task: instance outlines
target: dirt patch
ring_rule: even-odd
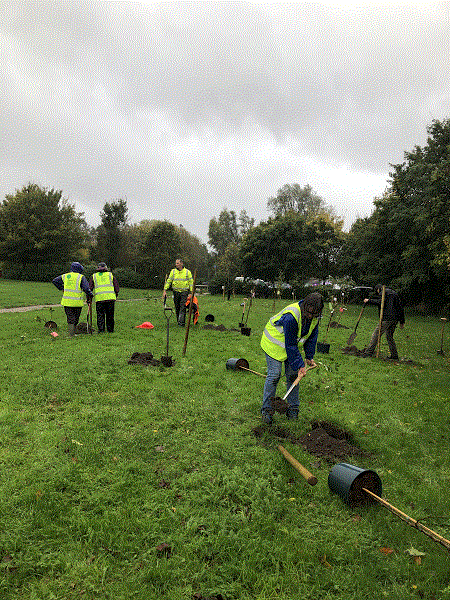
[[[93,332],[93,328],[89,326],[88,325],[87,323],[83,322],[76,324],[75,334],[92,334]]]
[[[128,361],[128,364],[140,364],[146,366],[159,366],[160,362],[159,360],[153,358],[153,354],[150,352],[144,353],[134,352]]]
[[[399,358],[398,360],[394,360],[387,357],[379,356],[377,360],[382,360],[389,363],[397,364],[420,365],[420,363],[417,363],[410,359],[406,358]],[[360,357],[365,357],[364,353],[364,349],[359,350],[356,346],[352,345],[341,349],[344,354]],[[375,358],[375,355],[372,357]]]
[[[208,324],[203,326],[203,329],[219,331],[241,331],[238,329],[228,329],[223,325],[218,325]]]
[[[300,437],[296,437],[288,430],[277,427],[270,427],[263,425],[254,428],[253,432],[256,437],[262,438],[268,435],[290,441],[292,444],[302,446],[304,450],[315,456],[330,462],[340,462],[345,458],[351,456],[357,456],[366,457],[371,454],[362,450],[355,445],[351,434],[331,423],[323,421],[316,421],[311,424],[311,430]]]
[[[341,350],[344,354],[358,356],[360,357],[363,356],[364,352],[363,350],[360,350],[354,345],[350,346],[347,346]]]
[[[268,414],[272,415],[276,412],[280,413],[281,414],[286,414],[288,410],[288,404],[286,400],[280,397],[272,397],[271,399],[270,397],[271,408],[266,410]]]

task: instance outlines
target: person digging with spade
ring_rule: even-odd
[[[397,323],[400,323],[400,328],[403,329],[405,322],[404,310],[399,295],[391,289],[385,287],[385,294],[383,312],[381,326],[381,332],[378,324],[375,329],[367,346],[363,350],[362,356],[365,358],[373,356],[378,343],[378,337],[385,333],[390,352],[389,360],[399,360],[396,344],[393,338]],[[377,305],[380,313],[381,307],[383,285],[377,284],[374,289],[377,296],[374,298],[364,298],[364,303],[367,304]]]
[[[271,398],[275,397],[277,385],[281,376],[284,362],[287,390],[298,377],[303,377],[306,373],[306,365],[312,367],[317,366],[313,359],[317,343],[319,323],[321,318],[324,304],[322,296],[318,293],[311,293],[302,300],[289,305],[270,318],[263,332],[261,340],[261,347],[265,353],[267,368],[267,374],[263,391],[263,401],[261,409],[262,422],[269,425],[273,423]],[[298,420],[299,404],[299,390],[297,384],[286,399],[288,405],[287,418],[291,420]],[[305,361],[300,353],[299,344],[302,344],[305,355]]]

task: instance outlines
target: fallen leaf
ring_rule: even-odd
[[[379,549],[383,554],[388,555],[392,554],[395,551],[391,548],[387,547],[382,547]]]
[[[414,556],[413,559],[416,565],[420,566],[422,562],[421,556]]]
[[[327,568],[332,568],[332,566],[326,559],[326,555],[322,556],[324,557],[320,557],[320,560],[321,564]]]
[[[165,451],[165,447],[163,446],[156,446],[155,449],[157,452],[163,452]]]
[[[405,552],[412,556],[418,557],[425,556],[425,553],[423,552],[418,551],[418,550],[411,546],[409,549],[405,550]]]
[[[156,550],[159,555],[165,555],[169,557],[171,555],[172,551],[171,547],[168,543],[164,542],[156,546]]]

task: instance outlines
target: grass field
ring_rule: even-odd
[[[288,302],[255,299],[247,319],[252,335],[243,337],[237,327],[242,315],[241,299],[199,295],[200,324],[190,329],[184,356],[185,331],[170,320],[169,353],[175,361],[173,368],[127,364],[133,352],[152,352],[158,360],[166,354],[166,322],[159,293],[151,292],[142,300],[117,303],[115,334],[67,336],[63,308],[0,313],[0,376],[0,598],[7,600],[168,599],[281,600],[450,599],[450,552],[379,505],[352,508],[328,489],[327,478],[333,464],[310,454],[299,445],[268,432],[256,438],[264,379],[256,374],[225,369],[228,358],[246,358],[252,370],[265,374],[267,368],[258,342],[266,320]],[[346,328],[329,330],[330,353],[315,355],[321,364],[300,382],[300,419],[294,423],[277,414],[276,424],[298,437],[309,431],[313,420],[325,420],[352,434],[354,443],[368,454],[365,458],[349,456],[346,462],[376,471],[383,483],[383,498],[444,537],[450,539],[449,384],[450,341],[444,331],[444,356],[439,355],[441,328],[440,318],[415,316],[407,311],[406,329],[395,332],[400,356],[409,360],[394,364],[381,359],[388,353],[383,339],[380,359],[362,359],[342,352],[361,308],[350,305],[340,321]],[[0,307],[58,303],[61,295],[52,285],[0,280]],[[277,451],[278,442],[319,478],[312,488]],[[361,319],[355,344],[362,348],[376,324],[377,313],[371,306]],[[208,312],[228,331],[203,329]],[[58,337],[53,338],[43,324],[51,318],[58,324]],[[121,290],[121,298],[143,297],[142,290]],[[152,321],[153,330],[135,328],[144,321]]]

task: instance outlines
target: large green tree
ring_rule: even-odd
[[[26,264],[49,263],[64,263],[80,256],[80,252],[86,241],[87,226],[82,213],[77,213],[73,205],[69,204],[68,200],[62,197],[62,191],[58,190],[42,188],[35,184],[31,183],[19,190],[13,195],[6,195],[0,207],[0,259],[14,263]]]
[[[295,213],[307,220],[310,220],[322,215],[326,215],[335,220],[337,219],[334,209],[326,204],[324,200],[315,192],[310,185],[301,186],[296,184],[286,184],[278,190],[277,195],[268,199],[267,206],[273,216],[284,216],[290,213]]]
[[[245,275],[274,282],[279,279],[286,281],[304,281],[312,276],[322,279],[337,273],[337,262],[340,249],[342,245],[342,233],[339,227],[332,223],[327,219],[319,218],[308,222],[300,215],[294,212],[261,223],[249,231],[243,238],[241,244],[241,254]]]
[[[94,253],[96,260],[106,261],[111,269],[125,265],[127,261],[126,254],[125,236],[124,231],[127,225],[128,211],[126,200],[119,199],[105,204],[101,213],[100,212],[101,223],[97,229],[97,241]]]
[[[374,201],[374,211],[370,217],[356,222],[350,231],[343,256],[347,266],[354,271],[347,273],[361,283],[373,284],[379,281],[399,289],[410,302],[417,303],[423,300],[435,304],[444,303],[450,299],[450,275],[448,269],[449,258],[447,242],[450,226],[450,119],[442,121],[435,120],[427,129],[428,135],[427,143],[423,148],[416,146],[412,152],[405,152],[404,163],[392,166],[394,170],[390,174],[390,186],[383,197]]]
[[[143,247],[143,253],[140,263],[138,267],[138,271],[147,277],[149,282],[149,287],[156,288],[161,288],[165,281],[165,277],[175,265],[175,259],[180,256],[181,248],[181,242],[178,227],[166,220],[164,221],[155,221],[154,225],[148,232],[145,239]]]

